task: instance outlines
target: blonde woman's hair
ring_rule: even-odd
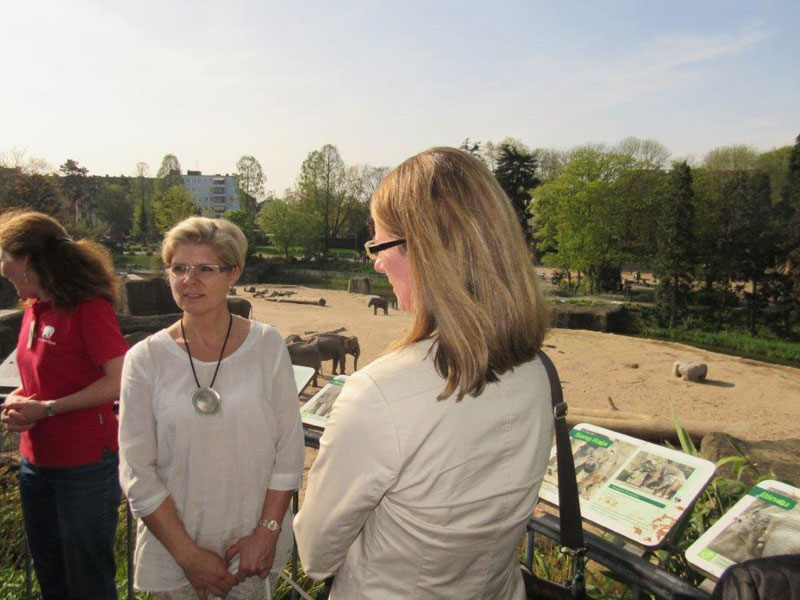
[[[13,209],[0,215],[0,249],[14,258],[29,257],[29,265],[38,275],[40,288],[50,297],[54,308],[61,311],[72,311],[82,302],[98,297],[104,298],[114,305],[118,301],[120,281],[114,270],[111,254],[105,247],[87,239],[75,241],[70,238],[65,228],[54,217],[38,212]]]
[[[438,399],[446,399],[456,392],[458,401],[465,395],[479,396],[488,382],[494,382],[505,372],[532,359],[540,347],[549,324],[549,310],[540,291],[521,227],[509,199],[485,165],[472,155],[454,148],[436,147],[411,157],[391,172],[381,183],[371,199],[371,214],[375,223],[392,236],[405,239],[413,286],[413,324],[406,336],[393,344],[391,348],[402,348],[428,338],[435,340],[435,369],[447,381]]]
[[[219,256],[223,266],[244,268],[247,249],[247,240],[240,228],[233,223],[225,219],[215,219],[199,216],[194,216],[181,221],[166,233],[161,249],[162,260],[165,265],[169,265],[178,245],[187,243],[194,244],[205,244],[213,247]]]

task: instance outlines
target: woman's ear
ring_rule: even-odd
[[[229,286],[227,287],[232,287],[238,280],[242,273],[242,268],[239,266],[235,266],[230,270]]]

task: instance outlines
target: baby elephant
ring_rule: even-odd
[[[388,307],[387,300],[380,296],[372,296],[368,302],[368,306],[374,308],[373,314],[377,316],[377,309],[382,308],[384,312],[384,316],[388,314]]]
[[[290,359],[293,365],[304,366],[310,367],[314,369],[314,376],[312,382],[313,387],[317,387],[317,377],[321,370],[321,366],[322,356],[319,351],[314,345],[303,342],[298,342],[287,345],[290,356]]]
[[[357,370],[357,361],[360,354],[360,346],[357,337],[353,336],[348,337],[335,334],[329,334],[318,334],[311,337],[308,343],[315,346],[319,351],[322,356],[322,360],[332,360],[332,373],[337,374],[337,367],[340,374],[344,374],[346,366],[346,354],[350,354],[354,356],[354,370]]]

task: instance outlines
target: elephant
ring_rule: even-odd
[[[337,363],[341,366],[339,372],[345,375],[346,363],[346,354],[351,354],[354,358],[354,371],[357,370],[357,364],[360,353],[360,345],[356,336],[346,336],[330,333],[314,334],[309,339],[309,344],[315,344],[319,348],[324,360],[333,359],[332,369],[332,373],[336,375]]]
[[[372,296],[368,302],[368,306],[374,308],[373,314],[377,315],[378,308],[382,308],[384,312],[384,316],[388,314],[388,304],[386,299],[380,296]]]
[[[289,334],[285,339],[285,341],[287,345],[300,342],[305,343],[306,341],[300,335],[296,334]]]
[[[290,355],[290,359],[293,365],[304,366],[310,367],[314,369],[314,376],[312,382],[313,387],[317,387],[317,377],[321,371],[321,366],[322,356],[317,347],[311,344],[303,342],[297,342],[288,345],[287,347]]]
[[[241,316],[247,319],[250,319],[252,315],[252,306],[249,300],[237,297],[236,298],[227,298],[228,307],[231,313],[237,315]]]

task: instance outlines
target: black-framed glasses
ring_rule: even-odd
[[[233,267],[215,264],[208,264],[188,265],[177,263],[166,266],[167,273],[178,279],[187,277],[193,270],[200,279],[209,278],[219,273],[232,270]]]
[[[384,250],[406,243],[406,239],[398,239],[380,243],[378,243],[374,240],[370,240],[365,243],[364,246],[367,256],[371,259],[375,260],[379,258],[379,253]]]

